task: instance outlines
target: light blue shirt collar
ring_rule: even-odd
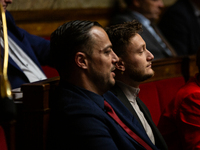
[[[150,26],[151,23],[149,19],[148,19],[140,13],[136,12],[137,11],[132,11],[132,12],[135,17],[142,25],[146,27],[146,26]]]

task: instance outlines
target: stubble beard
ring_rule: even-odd
[[[154,77],[154,72],[152,69],[152,73],[146,74],[139,70],[134,68],[132,68],[130,72],[130,75],[129,75],[131,79],[138,82],[142,82],[152,77],[153,75]]]
[[[93,67],[91,73],[92,74],[91,79],[93,83],[95,83],[96,86],[100,89],[102,90],[100,91],[105,91],[105,92],[109,90],[110,88],[114,86],[115,82],[115,80],[113,81],[111,81],[111,74],[107,75],[104,75],[102,72],[95,70]]]

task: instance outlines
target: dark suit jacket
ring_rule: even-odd
[[[164,35],[165,36],[176,51],[179,56],[182,55],[189,55],[196,54],[197,51],[200,47],[200,23],[198,23],[198,18],[199,17],[195,16],[194,11],[192,5],[187,1],[189,0],[178,0],[176,3],[169,8],[168,9],[162,17],[158,26]]]
[[[156,126],[152,120],[150,113],[148,109],[144,103],[139,99],[139,97],[138,96],[136,100],[139,107],[143,113],[153,132],[155,139],[155,144],[159,149],[166,150],[168,149],[166,144],[161,134]],[[119,86],[115,85],[111,90],[128,109],[137,119],[140,123],[142,126],[142,124],[139,118],[129,101],[123,92],[120,88]]]
[[[6,12],[6,16],[7,24],[8,34],[23,51],[29,56],[38,67],[42,70],[41,65],[50,65],[49,55],[50,47],[50,41],[44,39],[40,37],[33,35],[30,34],[24,30],[16,26],[16,25],[13,18],[9,12],[7,10]],[[20,87],[23,83],[26,83],[30,81],[28,79],[22,71],[12,59],[13,58],[9,57],[8,72],[8,78],[11,84],[11,87],[14,88]],[[2,53],[4,53],[3,51],[2,49]]]
[[[50,138],[51,149],[60,149],[58,150],[69,149],[78,150],[82,149],[101,150],[135,150],[142,150],[146,149],[141,146],[133,139],[105,112],[104,105],[104,99],[111,105],[118,116],[127,126],[145,141],[153,148],[151,149],[157,150],[156,146],[152,144],[146,133],[143,128],[137,120],[119,100],[110,92],[108,92],[102,96],[98,95],[94,93],[62,81],[61,82],[57,95],[57,99],[54,99],[52,104],[53,108],[51,106],[53,112],[51,123],[55,124],[51,127],[56,131],[51,134]]]
[[[144,25],[143,28],[142,26],[143,30],[140,34],[142,38],[143,38],[146,43],[146,46],[149,51],[154,55],[154,60],[157,59],[166,58],[170,56],[165,52],[165,51],[158,41],[155,38],[147,29]],[[130,21],[132,21],[137,18],[135,16],[131,11],[132,10],[126,10],[126,11],[113,17],[110,23],[110,25],[119,24]]]

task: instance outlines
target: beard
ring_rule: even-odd
[[[92,67],[91,70],[90,75],[91,73],[90,77],[92,78],[90,78],[93,83],[100,89],[102,90],[100,91],[105,91],[105,92],[109,90],[110,88],[114,86],[115,82],[115,79],[114,81],[112,80],[111,79],[111,74],[110,74],[111,72],[107,74],[104,73]]]
[[[152,77],[153,75],[154,77],[154,72],[152,69],[152,73],[146,73],[143,71],[133,67],[127,66],[126,70],[128,73],[130,78],[135,81],[140,82],[142,82]]]

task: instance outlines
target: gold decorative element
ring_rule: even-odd
[[[8,42],[7,29],[6,18],[4,10],[1,4],[0,3],[1,14],[1,18],[3,27],[3,31],[4,45],[4,54],[3,69],[0,68],[1,69],[0,72],[0,84],[1,96],[0,94],[1,98],[3,98],[7,97],[11,99],[12,99],[11,87],[9,82],[8,79],[7,75],[8,61],[8,55],[9,51],[8,46]],[[1,67],[1,63],[0,65]]]

